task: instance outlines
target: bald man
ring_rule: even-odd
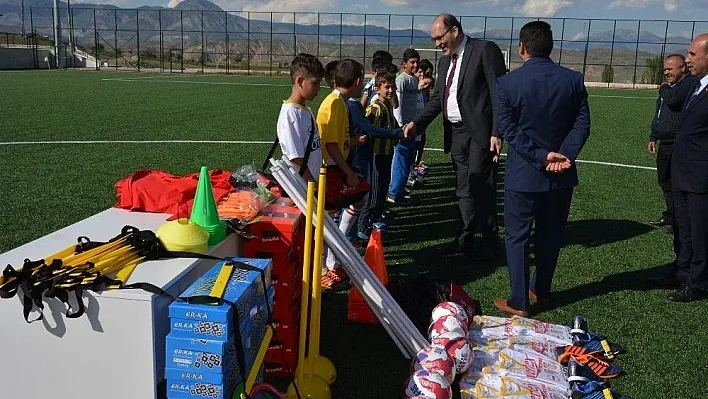
[[[451,153],[456,179],[456,192],[459,202],[461,226],[455,241],[441,248],[441,252],[448,254],[462,253],[480,262],[495,259],[500,255],[495,206],[495,164],[501,150],[502,142],[493,113],[496,79],[507,72],[502,52],[494,42],[469,38],[464,34],[460,22],[451,14],[440,14],[431,25],[431,40],[443,53],[437,68],[438,75],[434,92],[425,107],[411,123],[405,127],[404,131],[424,130],[439,114],[443,113],[444,153]],[[474,244],[476,232],[481,232],[482,240],[477,248]]]
[[[671,165],[672,190],[674,197],[674,226],[678,229],[679,247],[679,254],[676,261],[678,269],[676,277],[680,287],[666,297],[671,302],[690,302],[705,298],[708,287],[708,269],[706,265],[708,249],[708,33],[704,33],[694,38],[688,49],[686,61],[691,72],[698,79],[683,107],[684,113],[674,144]]]

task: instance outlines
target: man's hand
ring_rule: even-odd
[[[502,147],[503,139],[499,137],[491,136],[490,141],[490,151],[495,153],[494,157],[493,158],[493,162],[498,163],[501,152]]]
[[[362,134],[363,135],[359,135],[357,138],[358,145],[362,145],[366,143],[368,140],[368,135]]]
[[[572,164],[570,160],[565,156],[559,153],[553,152],[549,152],[547,156],[546,163],[546,170],[551,173],[561,173],[570,168]]]
[[[656,152],[656,142],[654,141],[650,141],[648,144],[648,152],[651,154],[655,154]]]
[[[356,186],[359,182],[359,175],[358,175],[354,173],[347,175],[347,177],[346,182],[348,186]]]
[[[415,136],[416,131],[416,127],[414,123],[412,122],[407,123],[409,124],[404,125],[403,129],[404,137],[404,141],[407,141],[411,139]]]

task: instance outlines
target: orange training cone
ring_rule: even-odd
[[[385,287],[388,283],[388,273],[384,255],[382,238],[380,230],[374,229],[371,234],[364,259],[376,276]],[[350,292],[348,298],[348,318],[350,321],[374,324],[379,324],[378,320],[369,307],[357,288],[353,288]]]

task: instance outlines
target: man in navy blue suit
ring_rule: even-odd
[[[527,23],[520,31],[519,55],[524,62],[522,66],[497,80],[495,108],[500,132],[508,143],[508,156],[505,168],[505,193],[504,200],[505,244],[512,292],[508,299],[496,298],[495,305],[502,311],[521,316],[529,316],[529,298],[541,302],[549,299],[552,279],[562,243],[574,186],[578,184],[575,162],[590,133],[590,115],[583,75],[558,65],[549,58],[553,47],[553,38],[550,25],[542,20]],[[531,231],[535,221],[536,228],[535,250],[536,258],[536,271],[529,286],[530,269],[528,258]]]
[[[674,197],[674,226],[678,229],[679,251],[676,261],[677,268],[676,279],[680,286],[677,290],[669,294],[667,300],[677,302],[690,302],[704,298],[708,289],[708,269],[707,265],[708,239],[708,32],[695,37],[688,49],[688,55],[686,59],[692,74],[698,78],[684,106],[684,114],[674,144],[671,167],[672,188]]]

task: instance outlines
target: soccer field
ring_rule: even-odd
[[[136,74],[132,73],[65,71],[0,72],[0,187],[1,253],[111,207],[116,201],[114,182],[140,169],[162,169],[177,174],[197,171],[201,165],[232,170],[251,162],[261,165],[274,136],[280,104],[290,93],[288,79],[264,77]],[[655,91],[590,89],[592,132],[579,160],[580,185],[576,188],[566,232],[567,242],[561,253],[555,279],[553,307],[534,318],[568,325],[575,314],[589,317],[590,329],[627,349],[616,361],[628,373],[612,382],[615,389],[634,398],[706,399],[708,386],[702,382],[708,373],[708,358],[702,350],[708,341],[708,301],[685,304],[668,303],[664,298],[669,291],[646,286],[644,280],[673,259],[670,235],[645,223],[659,216],[663,203],[656,178],[654,157],[645,151],[655,102]],[[493,297],[509,295],[508,276],[505,264],[473,264],[460,257],[439,257],[433,249],[455,235],[457,214],[451,161],[442,151],[441,123],[435,122],[428,131],[428,147],[423,160],[432,167],[424,189],[416,192],[412,206],[395,209],[395,218],[385,245],[391,275],[425,274],[455,281],[481,302],[485,314],[501,315],[493,305]],[[399,398],[410,368],[381,327],[350,323],[346,319],[346,295],[333,295],[324,297],[321,352],[336,364],[339,378],[332,388],[334,398]],[[325,88],[317,99],[324,99]]]

